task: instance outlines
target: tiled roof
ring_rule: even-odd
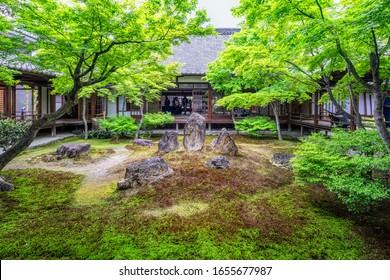
[[[178,62],[183,64],[180,70],[182,75],[204,75],[208,67],[208,63],[215,61],[218,57],[218,53],[225,49],[224,41],[229,41],[230,35],[240,30],[236,28],[221,28],[216,30],[219,34],[214,36],[200,37],[190,37],[190,43],[182,43],[181,45],[172,47],[174,54],[166,60],[166,63]]]

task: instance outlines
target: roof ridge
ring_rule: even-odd
[[[242,29],[238,28],[216,28],[215,31],[221,35],[231,35],[235,33],[240,31]]]

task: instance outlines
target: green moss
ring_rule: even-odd
[[[373,254],[372,245],[365,240],[352,221],[318,208],[318,203],[314,203],[308,189],[298,187],[291,183],[292,175],[269,164],[264,154],[284,147],[278,144],[271,148],[262,143],[245,143],[247,137],[237,135],[240,139],[241,156],[229,158],[234,168],[227,170],[208,169],[202,165],[211,156],[207,153],[195,153],[182,150],[162,155],[176,173],[151,186],[120,192],[115,189],[116,182],[111,177],[101,183],[83,182],[83,176],[62,172],[57,172],[39,169],[13,170],[0,173],[16,185],[16,191],[0,194],[0,259],[353,259],[384,258],[379,254]],[[137,161],[151,156],[153,149],[136,147],[129,154],[129,159]],[[112,148],[107,140],[87,140],[101,142],[99,149]],[[36,152],[32,149],[26,156]]]

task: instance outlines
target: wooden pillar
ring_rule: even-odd
[[[317,126],[318,124],[318,100],[319,102],[318,94],[320,93],[316,92],[314,94],[314,125]]]
[[[209,84],[208,93],[208,118],[211,123],[212,113],[212,92],[211,87]]]
[[[106,95],[104,101],[105,99],[105,110],[103,118],[104,120],[108,115],[108,101],[109,103],[108,98]]]
[[[5,98],[6,96],[5,103],[5,115],[8,117],[12,117],[12,90],[10,86],[8,86],[6,87]]]
[[[81,120],[82,118],[82,110],[83,102],[83,98],[82,98],[78,100],[78,109],[77,116],[78,120]]]
[[[43,106],[42,97],[43,99],[42,94],[42,87],[40,86],[38,86],[38,95],[37,114],[38,114],[37,118],[39,118],[42,114],[42,104]]]
[[[288,130],[290,133],[291,129],[292,113],[292,106],[291,102],[289,103],[288,104],[288,121],[289,119],[288,124]]]
[[[11,105],[11,117],[14,116],[15,116],[16,119],[16,87],[11,87],[11,100],[12,98]]]
[[[367,116],[367,96],[365,92],[363,95],[364,101],[363,99],[364,103],[364,115]]]
[[[120,115],[119,114],[119,97],[117,97],[116,100],[116,116]]]
[[[146,105],[147,102],[144,96],[142,98],[143,107],[142,110],[143,114],[146,114],[147,112],[147,103]]]
[[[91,116],[90,114],[89,118],[94,118],[96,115],[96,101],[97,95],[96,93],[92,95],[91,98]]]
[[[50,112],[55,112],[56,110],[56,105],[55,107],[56,103],[56,95],[50,95]]]

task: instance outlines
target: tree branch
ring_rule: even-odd
[[[341,46],[340,41],[337,37],[336,40],[336,46],[339,53],[343,58],[348,65],[352,74],[358,82],[371,91],[372,91],[372,86],[369,85],[364,79],[360,77],[354,65],[346,53],[342,50]]]
[[[315,18],[313,15],[309,14],[306,13],[297,7],[294,7],[295,9],[303,15],[312,19],[316,19]],[[293,0],[289,0],[290,3],[293,4],[292,1]]]
[[[84,87],[99,83],[107,79],[111,73],[115,72],[118,68],[119,67],[113,66],[105,73],[96,78],[92,79],[89,80],[85,82],[81,82],[81,86]]]
[[[316,3],[320,10],[321,17],[324,21],[324,18],[325,20],[322,8],[318,0],[316,0]]]
[[[379,70],[380,62],[380,57],[377,41],[375,32],[373,28],[371,28],[371,33],[373,38],[373,42],[375,47],[376,65],[374,72],[375,71],[376,74]]]
[[[321,84],[319,85],[323,84],[319,81],[315,79],[308,73],[299,67],[299,66],[292,62],[288,60],[285,61],[293,66],[305,75],[311,80],[317,84]]]

